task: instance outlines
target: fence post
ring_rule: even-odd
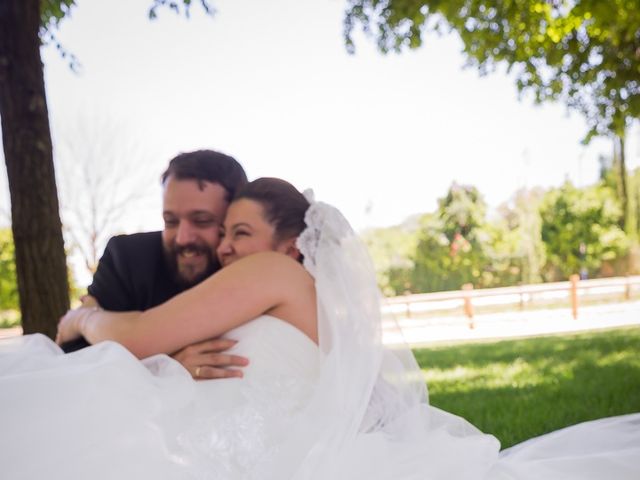
[[[625,278],[625,300],[630,300],[631,296],[631,283],[629,275],[626,275]]]
[[[518,286],[519,290],[519,308],[521,311],[524,310],[524,303],[525,305],[524,297],[524,293],[522,289],[522,285],[520,285]]]
[[[469,325],[468,323],[470,329],[474,329],[475,325],[473,319],[473,307],[471,299],[471,292],[473,289],[473,284],[467,283],[462,286],[462,290],[464,303],[464,312],[468,319]]]
[[[580,278],[578,274],[574,274],[570,276],[571,287],[570,288],[571,303],[572,309],[572,315],[574,320],[577,320],[578,316],[578,294],[577,290],[578,284]]]

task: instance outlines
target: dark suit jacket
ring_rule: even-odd
[[[100,260],[92,283],[88,288],[88,293],[96,298],[102,309],[114,311],[143,311],[163,303],[185,289],[174,281],[165,261],[162,245],[161,231],[116,236],[110,239]],[[83,339],[63,344],[63,348],[67,353],[82,348],[89,344]]]

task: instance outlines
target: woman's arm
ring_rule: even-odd
[[[87,322],[98,321],[112,323],[114,330],[119,325],[126,329],[126,324],[138,318],[143,312],[138,311],[124,312],[118,312],[106,311],[98,306],[83,306],[70,310],[59,320],[56,338],[56,343],[61,346],[66,343],[76,340],[82,336]]]
[[[312,278],[300,264],[291,258],[276,252],[261,252],[237,261],[190,289],[159,306],[141,313],[129,312],[124,314],[98,311],[76,320],[74,325],[69,325],[70,329],[76,328],[91,344],[106,340],[113,340],[122,344],[138,357],[143,358],[156,353],[170,353],[197,341],[218,336],[260,315],[282,307],[286,312],[288,304],[299,304],[312,297],[315,305],[315,291]],[[299,315],[302,322],[315,322],[315,309],[307,315]],[[64,318],[61,324],[61,331],[65,329]]]

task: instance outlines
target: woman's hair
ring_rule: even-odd
[[[310,205],[309,201],[291,184],[281,179],[266,177],[262,177],[247,184],[236,193],[234,201],[241,199],[248,199],[258,202],[263,207],[265,218],[274,228],[277,241],[285,240],[299,235],[306,227],[304,220],[306,211]]]

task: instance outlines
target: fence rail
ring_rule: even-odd
[[[409,318],[462,313],[467,317],[470,328],[474,328],[474,316],[477,310],[513,307],[520,309],[549,305],[570,306],[574,320],[578,318],[580,304],[588,302],[629,300],[640,294],[640,276],[631,276],[584,280],[580,280],[578,275],[572,275],[569,281],[485,289],[473,289],[471,284],[464,285],[461,290],[399,296],[385,299],[382,309],[383,313]]]

